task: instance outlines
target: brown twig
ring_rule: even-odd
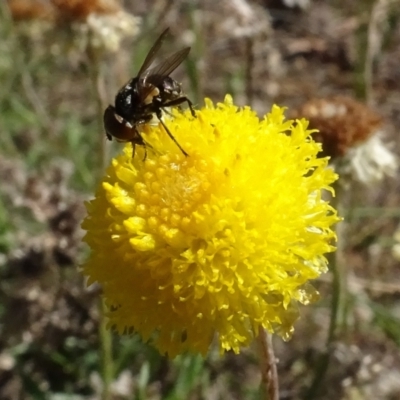
[[[245,79],[246,83],[245,87],[246,95],[246,103],[248,106],[252,106],[254,94],[253,87],[253,79],[254,57],[254,37],[246,37],[245,40],[246,63],[245,68]]]
[[[272,336],[264,329],[260,326],[259,331],[258,340],[261,353],[260,360],[261,375],[262,379],[261,383],[261,387],[265,395],[267,400],[279,400],[279,386],[277,369],[276,364],[276,360],[273,349],[272,340]]]

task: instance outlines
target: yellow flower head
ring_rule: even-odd
[[[316,292],[307,282],[325,272],[327,263],[323,253],[335,250],[331,244],[335,236],[330,228],[338,219],[336,212],[320,195],[337,177],[327,166],[327,158],[316,158],[321,146],[311,139],[306,120],[284,121],[283,109],[276,106],[261,122],[252,109],[235,107],[228,95],[223,104],[214,105],[210,101],[191,118],[190,112],[174,112],[174,118],[166,121],[171,132],[189,156],[185,157],[161,126],[146,126],[143,136],[151,146],[144,162],[141,147],[133,159],[131,145],[127,144],[123,154],[114,159],[93,200],[87,204],[88,215],[82,226],[87,232],[85,240],[92,249],[90,258],[83,266],[84,273],[89,276],[89,283],[100,282],[109,308],[110,325],[120,333],[128,332],[132,327],[146,340],[151,339],[160,351],[172,356],[188,350],[205,354],[216,333],[221,351],[232,349],[237,352],[257,335],[259,327],[278,333],[285,339],[290,338],[297,315],[297,302],[308,303],[316,297]]]

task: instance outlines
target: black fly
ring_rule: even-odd
[[[194,117],[195,115],[192,103],[183,93],[180,84],[169,76],[183,61],[191,51],[189,46],[171,55],[155,67],[150,69],[152,63],[169,31],[168,27],[156,41],[148,53],[136,77],[132,78],[129,82],[120,89],[115,98],[115,106],[108,106],[104,114],[104,124],[107,137],[110,141],[113,137],[122,142],[131,142],[133,147],[133,156],[135,151],[135,145],[141,145],[145,147],[145,159],[146,157],[146,145],[138,129],[139,125],[149,123],[155,115],[163,126],[166,132],[186,157],[188,155],[174,137],[162,119],[162,113],[165,108],[179,106],[186,101]]]

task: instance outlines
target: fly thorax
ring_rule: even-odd
[[[132,115],[133,115],[140,105],[140,98],[137,87],[138,83],[138,79],[134,78],[125,85],[120,90],[116,96],[115,101],[115,106],[116,112],[126,120],[130,120]]]
[[[181,84],[169,77],[166,77],[163,82],[163,91],[169,95],[169,100],[171,100],[179,97],[182,95]]]
[[[146,97],[144,100],[144,104],[147,105],[152,104],[153,102],[153,98],[159,96],[160,94],[160,90],[156,87],[150,84],[148,84],[150,92]]]

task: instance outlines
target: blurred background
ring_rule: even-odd
[[[31,399],[77,400],[84,399],[259,399],[258,348],[243,349],[240,356],[228,353],[222,357],[212,348],[207,360],[195,355],[183,355],[169,361],[135,336],[117,337],[105,332],[97,287],[86,288],[78,268],[88,254],[80,224],[85,215],[84,201],[90,199],[112,154],[121,149],[121,144],[106,141],[101,114],[123,84],[136,73],[154,41],[167,26],[171,33],[159,55],[167,55],[189,45],[192,49],[186,61],[172,74],[197,107],[203,106],[205,96],[218,103],[229,92],[237,105],[251,105],[261,118],[275,104],[287,107],[287,116],[306,116],[321,133],[316,136],[343,176],[338,185],[337,203],[345,220],[338,229],[339,249],[332,261],[332,270],[315,283],[321,294],[321,301],[303,308],[292,340],[286,343],[275,337],[274,345],[278,363],[281,399],[377,399],[400,399],[400,191],[397,167],[400,121],[400,2],[396,0],[222,0],[141,0],[120,2],[116,0],[3,0],[0,7],[0,399]]]

